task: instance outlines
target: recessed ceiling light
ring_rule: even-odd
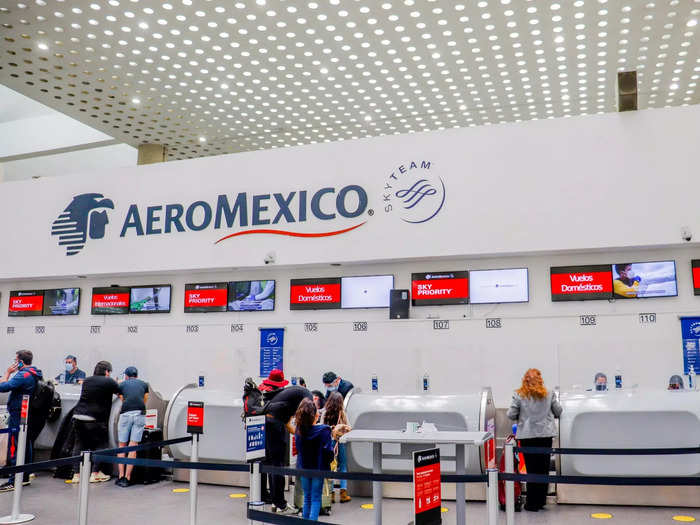
[[[697,19],[691,19],[686,23],[687,27],[693,27],[697,25],[698,21]]]
[[[200,136],[199,139],[200,142],[206,142],[206,137]]]
[[[48,50],[48,45],[45,43],[38,43],[37,46],[39,49],[44,50]]]
[[[135,104],[140,104],[140,99],[136,98],[132,98],[132,103]]]

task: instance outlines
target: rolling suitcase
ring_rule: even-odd
[[[131,480],[133,484],[151,484],[159,482],[162,478],[164,472],[164,468],[154,467],[145,467],[136,465],[132,473]],[[142,438],[141,444],[163,441],[163,433],[161,429],[145,429]],[[137,458],[142,459],[149,459],[162,460],[162,447],[153,447],[148,449],[137,451]]]
[[[523,504],[522,489],[522,484],[518,481],[514,481],[514,508],[516,512],[520,512]],[[501,510],[505,511],[505,505],[506,501],[505,496],[505,481],[499,479],[498,484],[498,492],[499,506]],[[504,447],[499,463],[499,472],[505,472],[505,460],[506,450]],[[519,455],[514,453],[514,469],[515,473],[520,473],[519,464]],[[507,441],[515,438],[513,436],[508,436]]]
[[[324,479],[321,507],[320,515],[330,516],[331,514],[332,479]],[[296,476],[294,486],[294,506],[301,512],[303,508],[303,491],[301,479]]]

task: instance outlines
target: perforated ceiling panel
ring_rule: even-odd
[[[700,44],[697,37],[700,0],[389,0],[166,0],[71,1],[67,0],[0,1],[1,42],[0,82],[130,144],[153,142],[168,144],[171,159],[389,134],[616,111],[616,71],[634,69],[639,70],[640,109],[698,103],[697,82],[700,72]]]

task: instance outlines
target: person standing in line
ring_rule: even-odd
[[[284,372],[279,369],[274,369],[270,371],[268,378],[264,379],[258,387],[263,396],[263,401],[266,405],[280,391],[290,383],[285,379]],[[268,434],[274,431],[275,423],[266,418],[266,456],[262,463],[265,465],[273,465],[273,458],[279,459],[279,451],[272,439],[268,439]],[[263,502],[267,504],[273,504],[272,492],[272,475],[264,473],[261,476],[261,493]]]
[[[350,430],[346,414],[344,409],[343,396],[338,392],[332,392],[325,404],[325,411],[322,422],[331,427],[334,448],[337,447],[337,452],[338,472],[347,472],[347,467],[346,444],[338,442],[339,437]],[[339,499],[340,503],[350,502],[352,498],[347,494],[347,480],[343,479],[340,482],[340,495]],[[332,502],[335,502],[335,491],[333,491]]]
[[[302,469],[329,471],[334,454],[330,426],[323,424],[318,424],[320,415],[313,401],[309,398],[303,398],[300,403],[295,415],[295,423],[296,429],[295,433],[298,455],[298,466]],[[301,476],[304,498],[302,514],[304,519],[316,521],[318,519],[322,503],[322,495],[324,478]]]
[[[9,436],[7,451],[7,466],[14,466],[16,462],[22,401],[23,395],[32,395],[37,385],[38,380],[43,379],[42,372],[35,367],[31,366],[33,361],[33,353],[28,350],[21,350],[16,353],[14,361],[0,380],[0,392],[10,392],[7,407],[9,414],[8,426],[11,430]],[[25,464],[31,463],[33,459],[33,447],[31,441],[27,439],[25,447]],[[7,482],[0,486],[0,492],[14,491],[14,474],[12,474]],[[23,477],[23,485],[30,485],[30,475],[26,472]],[[30,410],[29,418],[33,417]]]
[[[73,411],[73,419],[75,420],[78,440],[75,455],[79,455],[82,451],[95,450],[108,443],[108,422],[112,406],[113,396],[120,393],[119,386],[115,380],[111,378],[112,366],[109,361],[100,361],[95,366],[93,375],[83,381],[80,398]],[[99,464],[93,463],[92,470],[89,481],[92,483],[109,481],[110,476],[101,472]],[[80,482],[80,476],[76,472],[71,483],[76,483]]]
[[[127,446],[131,447],[139,445],[142,439],[145,426],[146,405],[149,394],[149,384],[137,378],[139,373],[135,367],[130,366],[125,369],[125,380],[119,385],[119,389],[122,405],[118,422],[118,439],[120,448]],[[126,465],[119,463],[118,468],[119,475],[115,485],[122,487],[127,487],[131,485],[131,474],[135,465]],[[128,458],[136,458],[137,452],[133,451],[128,453]],[[124,457],[124,453],[119,453],[118,457]]]
[[[517,421],[517,432],[516,436],[522,447],[536,447],[551,448],[553,438],[557,433],[555,418],[559,418],[562,412],[562,408],[554,392],[550,392],[545,388],[541,373],[538,369],[531,368],[524,374],[521,387],[514,393],[511,405],[507,412],[507,417],[512,420]],[[548,483],[528,483],[527,498],[525,506],[526,510],[536,512],[545,507]],[[524,453],[525,464],[528,474],[549,474],[550,460],[550,453]]]
[[[64,361],[65,371],[60,372],[55,378],[59,383],[72,384],[82,383],[86,377],[86,373],[77,367],[77,358],[72,355],[67,355]]]
[[[326,400],[332,392],[337,391],[341,394],[344,400],[347,395],[355,386],[349,381],[343,379],[331,370],[323,375],[322,380],[326,389]]]

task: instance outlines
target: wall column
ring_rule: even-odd
[[[167,158],[167,148],[165,145],[157,144],[150,144],[142,144],[138,146],[138,152],[137,165],[142,165],[147,164],[164,162]]]

